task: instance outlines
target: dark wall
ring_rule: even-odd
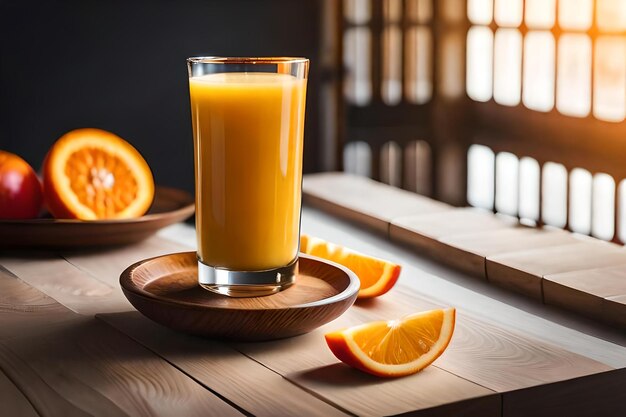
[[[96,127],[112,131],[132,143],[144,156],[152,167],[157,183],[193,190],[193,148],[189,111],[186,57],[200,55],[251,56],[289,55],[309,57],[312,62],[307,109],[307,128],[305,136],[305,170],[315,170],[317,126],[317,74],[319,27],[321,9],[319,0],[255,0],[147,0],[109,1],[0,0],[0,148],[20,154],[38,169],[49,146],[65,132],[80,127]]]

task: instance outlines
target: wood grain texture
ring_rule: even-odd
[[[219,342],[180,334],[154,323],[136,312],[99,315],[98,318],[108,323],[156,353],[199,382],[213,391],[237,404],[251,414],[262,417],[287,416],[336,416],[345,414],[299,388],[263,365],[243,355],[231,347]]]
[[[63,219],[0,220],[0,248],[13,249],[21,248],[26,249],[43,248],[47,249],[88,248],[100,248],[104,246],[129,244],[140,241],[152,235],[162,228],[174,223],[182,221],[192,215],[195,209],[193,196],[184,191],[165,187],[155,187],[155,199],[150,210],[146,215],[132,219],[97,221],[86,221]]]
[[[122,271],[132,264],[140,260],[180,250],[181,246],[159,237],[153,237],[137,244],[116,248],[107,248],[100,250],[64,251],[62,256],[45,252],[11,252],[0,258],[0,263],[23,280],[77,313],[88,315],[99,313],[127,311],[133,309],[119,288],[119,277]]]
[[[296,282],[290,288],[269,296],[249,298],[232,298],[209,292],[197,284],[197,258],[195,252],[184,252],[154,258],[134,264],[121,274],[120,283],[127,298],[139,311],[156,322],[182,332],[204,336],[243,340],[267,340],[292,336],[305,333],[341,315],[355,301],[359,288],[358,278],[353,272],[345,268],[332,265],[316,258],[301,254]]]
[[[435,366],[497,392],[505,392],[606,371],[612,369],[601,363],[554,346],[523,334],[494,325],[462,311],[457,313],[456,327],[450,344],[442,356],[435,362]],[[394,298],[381,299],[374,305],[356,303],[349,313],[359,316],[363,322],[383,319],[387,320],[401,317],[419,311],[442,307],[422,298],[413,291],[402,288],[394,288]]]
[[[606,306],[605,298],[626,295],[626,265],[557,274],[544,276],[543,283],[544,303],[562,307],[596,318],[603,318]],[[617,317],[608,317],[612,322],[616,322]],[[626,310],[621,313],[626,316]]]
[[[357,176],[344,173],[322,173],[305,175],[303,179],[303,201],[309,205],[321,208],[340,217],[366,226],[386,236],[388,235],[389,224],[392,219],[401,216],[439,212],[451,209],[449,205],[397,188],[385,185],[365,177]]]
[[[100,312],[128,311],[131,307],[124,298],[118,285],[113,286],[98,280],[69,263],[65,259],[53,254],[45,254],[29,255],[22,253],[14,256],[0,258],[1,265],[27,283],[79,314],[91,315]]]
[[[455,252],[449,252],[452,247],[441,242],[444,237],[469,233],[476,233],[491,230],[506,229],[514,227],[517,222],[509,218],[498,216],[486,211],[469,208],[460,208],[446,211],[428,214],[394,218],[391,222],[389,232],[391,240],[410,246],[423,254],[448,262],[450,258],[455,256]]]
[[[77,268],[85,272],[89,275],[115,288],[119,288],[119,278],[121,273],[129,266],[142,260],[170,253],[180,252],[187,249],[166,239],[155,236],[133,245],[114,248],[103,249],[96,251],[63,251],[61,256]]]
[[[43,416],[118,415],[175,415],[181,414],[204,415],[240,415],[237,411],[153,354],[110,327],[93,319],[76,314],[22,281],[5,272],[0,274],[0,301],[5,308],[0,309],[0,369],[28,399],[36,410]]]
[[[496,284],[539,300],[543,300],[542,289],[543,275],[574,271],[606,266],[626,264],[623,255],[612,253],[616,246],[591,238],[582,238],[566,231],[515,227],[510,221],[485,212],[472,216],[463,214],[469,209],[454,209],[449,206],[404,215],[387,209],[405,198],[394,195],[395,187],[338,173],[305,176],[305,183],[310,177],[311,189],[308,204],[330,213],[383,232],[388,221],[389,237],[393,241],[410,246],[420,255],[431,258],[477,277],[485,278]],[[592,294],[581,294],[582,300],[573,301],[572,307],[581,304],[581,313],[589,315],[589,311],[593,310],[593,317],[600,318],[609,317],[608,323],[617,323],[611,318],[621,307],[617,304],[608,302],[610,314],[604,306],[601,314],[597,314],[599,302]],[[569,247],[580,243],[597,244],[600,249],[587,246]],[[361,195],[350,196],[350,188],[361,189]],[[384,196],[373,200],[369,195]],[[529,250],[528,258],[523,258]]]
[[[39,415],[28,400],[0,369],[0,404],[2,404],[2,414],[7,416],[30,417],[37,417]]]
[[[467,273],[486,279],[486,261],[487,257],[509,252],[513,252],[578,242],[572,234],[560,229],[525,227],[520,225],[516,227],[441,237],[438,241],[446,245],[441,249],[446,252],[444,256],[449,265]]]
[[[68,310],[46,295],[27,284],[7,271],[0,268],[0,341],[28,334],[35,334],[43,328],[47,328],[71,319]]]
[[[359,416],[393,415],[423,410],[453,402],[495,395],[492,391],[433,366],[427,368],[421,372],[408,377],[392,379],[383,379],[369,375],[338,362],[327,347],[323,336],[325,332],[354,323],[350,319],[345,320],[346,314],[334,322],[303,336],[260,344],[256,343],[236,344],[237,349],[275,371],[302,388],[323,398],[341,408]],[[480,402],[484,407],[478,415],[491,416],[501,415],[497,401]]]
[[[118,332],[92,318],[79,318],[61,328],[55,328],[47,332],[42,331],[38,335],[13,339],[0,343],[0,367],[14,382],[42,415],[135,415],[139,416],[172,415],[211,415],[216,416],[241,415],[239,412],[152,353]]]
[[[540,300],[542,299],[542,278],[547,275],[567,272],[588,270],[613,265],[626,265],[626,251],[620,250],[617,245],[592,239],[586,239],[578,243],[503,254],[488,257],[486,267],[488,280],[492,282]]]

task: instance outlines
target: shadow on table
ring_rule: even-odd
[[[289,375],[287,379],[296,380],[303,382],[312,383],[316,385],[324,385],[344,387],[350,387],[374,385],[379,385],[386,380],[350,367],[342,363],[332,364],[295,373]]]

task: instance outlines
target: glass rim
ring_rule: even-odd
[[[305,64],[309,62],[309,59],[302,57],[231,57],[209,56],[199,56],[195,57],[190,57],[186,59],[189,64],[249,64],[253,65],[258,64],[279,64],[283,63],[296,64]]]

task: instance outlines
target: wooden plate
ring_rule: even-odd
[[[60,219],[0,220],[0,248],[23,249],[79,249],[135,243],[148,237],[164,227],[186,219],[194,213],[194,199],[189,193],[176,189],[164,187],[156,187],[154,201],[148,213],[140,218],[117,220],[87,221]]]
[[[133,306],[147,317],[167,327],[183,332],[208,337],[247,341],[272,340],[306,333],[336,318],[354,303],[360,286],[359,280],[353,272],[342,266],[300,253],[299,272],[294,285],[278,294],[255,298],[231,298],[213,293],[200,287],[197,282],[197,260],[195,251],[162,256],[138,262],[128,268],[121,274],[120,283],[124,293]]]

